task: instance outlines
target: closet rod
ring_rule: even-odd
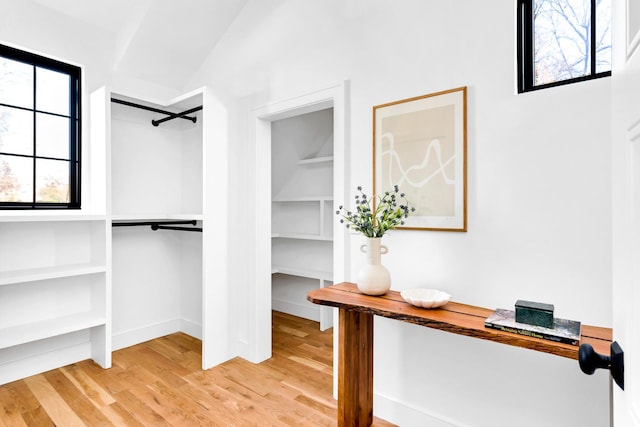
[[[172,114],[171,116],[157,120],[152,120],[152,125],[157,127],[160,124],[167,121],[177,118],[184,118],[191,119],[185,116],[194,112],[202,110],[203,108],[202,106],[198,106],[180,113],[176,114]],[[197,118],[198,117],[194,117],[192,121],[195,123]]]
[[[180,220],[178,221],[160,221],[138,222],[116,222],[112,223],[112,227],[146,226],[150,226],[152,227],[160,225],[184,225],[188,224],[195,225],[197,224],[197,220]]]
[[[203,229],[200,227],[188,227],[170,226],[156,225],[152,225],[151,227],[153,231],[162,230],[170,230],[183,231],[202,232]]]
[[[152,107],[118,99],[112,97],[111,102],[127,106],[141,109],[167,115],[170,118],[161,119],[162,121],[166,121],[175,118],[181,118],[192,121],[194,123],[196,123],[198,117],[190,117],[186,115],[190,113],[202,109],[202,106],[198,107],[194,111],[190,110],[182,113],[175,113],[164,110],[159,109]],[[152,120],[152,124],[157,127],[159,123],[155,123],[156,121]]]

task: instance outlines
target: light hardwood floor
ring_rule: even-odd
[[[332,329],[320,333],[318,323],[274,311],[273,320],[273,358],[256,365],[237,358],[207,371],[201,371],[201,342],[180,332],[114,352],[112,369],[104,370],[91,361],[84,361],[8,384],[0,386],[0,426],[60,426],[332,426],[336,425],[337,402],[332,398]],[[373,426],[393,425],[375,418]]]

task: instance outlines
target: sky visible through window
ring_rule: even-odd
[[[35,202],[62,203],[69,203],[70,197],[69,189],[70,169],[70,131],[71,127],[70,108],[70,89],[71,79],[69,75],[39,67],[35,67],[29,64],[0,57],[0,105],[0,126],[0,202],[20,202],[33,203],[35,185]],[[35,79],[35,103],[34,107],[34,77]],[[35,183],[34,182],[34,159],[35,155]],[[34,131],[36,144],[34,153]]]
[[[595,45],[596,54],[594,59],[591,53],[591,31],[593,23],[591,21],[591,0],[534,0],[533,7],[535,43],[534,54],[535,79],[534,86],[592,75],[591,66],[595,60],[595,73],[611,71],[611,34],[610,30],[611,14],[611,0],[596,0]]]

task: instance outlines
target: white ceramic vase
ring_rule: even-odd
[[[390,288],[391,284],[391,280],[389,272],[385,267],[381,265],[381,255],[388,253],[388,248],[380,243],[381,238],[367,238],[367,243],[361,246],[360,250],[367,255],[366,259],[366,263],[359,271],[356,284],[361,293],[369,295],[384,295]]]

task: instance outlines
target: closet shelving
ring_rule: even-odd
[[[73,265],[57,266],[34,268],[30,268],[18,270],[0,272],[0,286],[21,283],[27,283],[37,281],[68,277],[83,276],[93,274],[103,273],[107,270],[104,264],[96,263],[83,263]]]
[[[220,339],[216,325],[227,320],[222,309],[229,305],[216,286],[223,288],[221,264],[218,248],[205,243],[211,241],[218,243],[222,240],[205,231],[204,187],[205,175],[213,181],[226,174],[224,152],[205,149],[205,114],[205,89],[198,90],[165,104],[112,92],[103,87],[90,95],[90,136],[83,152],[83,207],[77,211],[0,212],[0,384],[90,358],[104,368],[110,368],[112,350],[178,331],[203,339],[203,369],[227,360],[231,354],[229,343]],[[161,113],[129,106],[128,102],[165,110]],[[149,226],[136,226],[143,223],[158,223],[157,231]],[[209,174],[204,173],[205,162],[210,166]],[[127,103],[112,102],[112,96]],[[203,335],[218,339],[207,341]],[[212,268],[217,274],[206,274]],[[125,223],[137,223],[125,228]]]
[[[109,158],[107,188],[109,202],[107,210],[111,226],[113,301],[114,318],[113,333],[113,348],[118,349],[160,336],[180,331],[203,340],[203,353],[207,352],[203,331],[203,314],[205,279],[204,244],[203,232],[206,228],[203,206],[204,194],[204,91],[198,90],[165,104],[128,94],[114,93],[105,90],[103,96],[106,100],[107,153]]]
[[[300,165],[311,164],[317,164],[324,163],[333,162],[333,156],[324,156],[320,157],[315,157],[302,159],[298,161],[299,166]]]
[[[328,222],[332,208],[332,197],[302,197],[298,198],[273,200],[272,222],[274,230],[279,230],[272,233],[273,258],[272,273],[278,273],[325,281],[331,281],[333,276],[329,261],[333,239],[331,226]]]
[[[272,245],[272,308],[278,310],[320,322],[323,330],[332,326],[332,310],[315,306],[306,301],[306,291],[333,284],[333,224],[335,217],[333,202],[333,131],[332,110],[329,109],[290,118],[272,123],[272,201],[271,205]]]
[[[0,285],[0,384],[91,357],[104,368],[111,365],[110,340],[110,290],[108,278],[107,237],[105,215],[61,214],[29,213],[22,215],[0,215]]]
[[[333,241],[331,224],[327,224],[326,220],[332,209],[332,204],[333,200],[332,196],[319,196],[317,197],[306,197],[278,198],[273,200],[273,219],[274,229],[280,230],[272,234],[272,238],[281,238],[310,240]],[[301,223],[295,220],[301,215],[309,215],[311,223],[315,222],[315,224]]]

